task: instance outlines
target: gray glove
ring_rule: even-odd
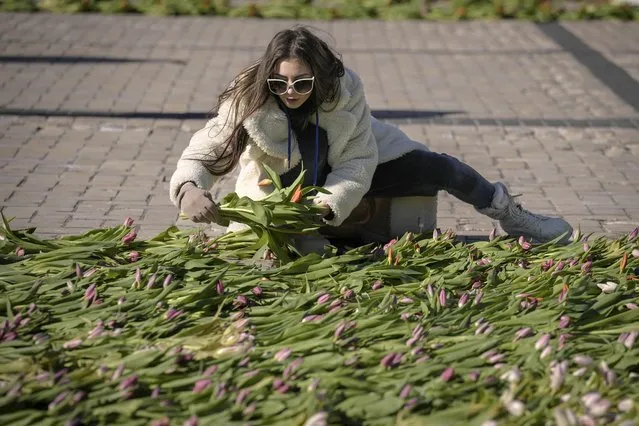
[[[210,192],[199,188],[189,181],[181,187],[178,199],[180,210],[191,220],[196,223],[209,223],[213,222],[219,225],[228,225],[221,217],[218,205],[214,202]]]

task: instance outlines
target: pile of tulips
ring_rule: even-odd
[[[39,239],[31,229],[13,231],[4,216],[0,237],[0,425],[218,425],[273,424],[292,425],[555,424],[560,425],[637,424],[639,396],[639,240],[637,230],[616,239],[575,234],[570,245],[533,245],[522,239],[491,235],[488,241],[461,243],[452,232],[423,235],[407,234],[382,246],[369,245],[342,252],[329,249],[323,254],[297,255],[278,246],[288,233],[311,228],[313,211],[293,189],[277,187],[272,200],[250,203],[230,194],[226,206],[229,220],[246,221],[250,230],[213,237],[200,230],[180,230],[172,226],[146,242],[138,239],[131,219],[116,227],[48,240]],[[273,254],[271,263],[262,261],[266,249]]]

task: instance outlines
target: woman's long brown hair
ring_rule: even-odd
[[[217,176],[226,174],[234,168],[247,144],[249,136],[243,125],[244,121],[264,105],[270,96],[275,96],[268,91],[267,78],[271,78],[275,68],[281,60],[296,58],[301,60],[309,66],[315,78],[314,90],[307,102],[312,102],[312,113],[325,103],[332,104],[340,94],[340,79],[344,74],[344,67],[339,54],[335,53],[327,44],[307,28],[302,26],[296,26],[290,29],[278,32],[273,38],[261,58],[241,72],[227,88],[219,95],[215,112],[227,99],[232,101],[230,112],[223,126],[233,126],[233,131],[217,152],[211,152],[203,162],[204,167],[212,174]],[[232,116],[232,123],[228,123]]]

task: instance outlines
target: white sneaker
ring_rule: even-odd
[[[516,203],[503,184],[499,182],[495,184],[495,191],[491,206],[483,209],[476,209],[481,213],[491,218],[499,221],[501,226],[505,232],[511,236],[517,237],[522,235],[526,238],[538,243],[545,243],[563,235],[559,243],[564,244],[568,243],[573,231],[572,227],[563,219],[550,217],[532,213],[524,209],[520,204]]]

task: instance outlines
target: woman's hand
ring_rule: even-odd
[[[211,194],[207,191],[199,188],[188,181],[182,188],[180,192],[180,209],[189,219],[196,223],[215,223],[219,225],[224,225],[218,205],[214,202]]]
[[[316,207],[320,208],[320,212],[321,218],[329,220],[334,216],[334,214],[329,205],[325,203],[319,202],[315,202]]]

